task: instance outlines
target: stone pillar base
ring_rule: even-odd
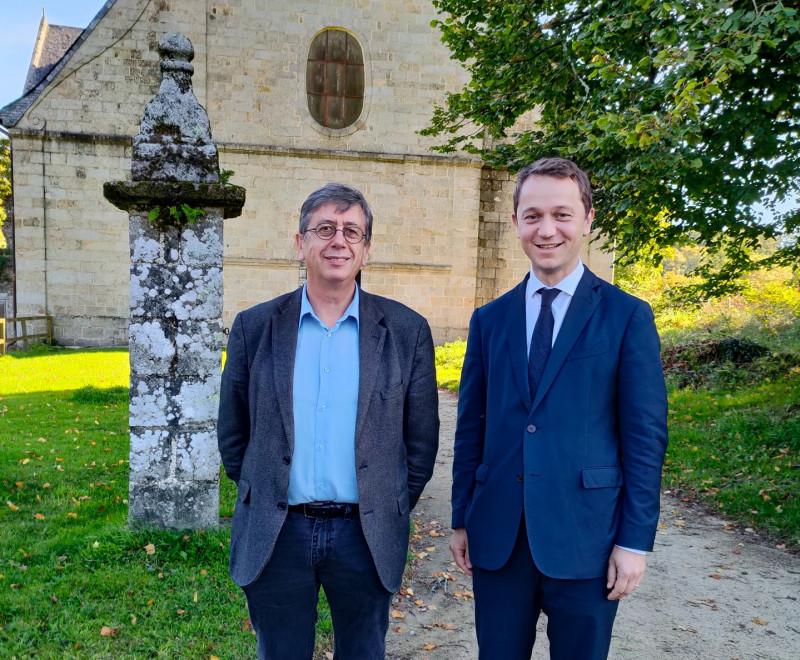
[[[189,529],[212,528],[218,526],[219,496],[219,479],[212,481],[181,481],[175,480],[131,482],[130,487],[129,512],[129,525],[134,528],[141,527],[175,529]]]

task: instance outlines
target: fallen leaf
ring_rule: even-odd
[[[437,648],[437,645],[433,643],[428,643],[423,646],[423,650],[427,651],[431,651]]]
[[[433,552],[436,550],[436,546],[429,546],[425,548],[425,551],[431,553],[429,552]]]
[[[717,580],[725,579],[725,576],[719,573],[713,573],[708,575],[710,577]]]
[[[20,481],[16,481],[15,484],[15,486],[19,489],[25,488],[24,487],[24,482]]]
[[[78,515],[76,512],[68,512],[67,515],[68,518],[75,519],[79,516]]]
[[[433,624],[433,625],[444,630],[451,631],[456,630],[456,625],[452,623],[446,622],[437,622]]]
[[[154,544],[150,543],[146,544],[143,549],[145,550],[146,554],[151,555],[155,554],[156,550]]]
[[[768,622],[760,617],[755,617],[757,618],[752,619],[752,623],[761,626],[767,625]]]
[[[6,503],[9,509],[13,512],[19,511],[19,507],[17,505],[10,501],[6,501]]]
[[[118,633],[118,629],[107,626],[102,626],[100,631],[100,635],[104,637],[115,637]]]
[[[135,615],[131,615],[130,619],[131,625],[136,625],[136,624],[138,620],[136,616]]]
[[[197,591],[194,591],[193,596],[193,602],[196,603],[197,603],[199,599],[199,595]]]
[[[405,627],[401,625],[397,625],[393,627],[393,631],[396,633],[401,633],[405,632]]]
[[[401,620],[405,618],[405,614],[401,611],[396,609],[392,609],[390,614],[392,619],[399,619]]]
[[[176,610],[176,613],[180,616],[181,616],[187,613],[186,612],[184,609],[180,609],[180,608]]]
[[[36,520],[43,520],[45,519],[45,515],[41,513],[36,513],[35,512],[34,517]]]

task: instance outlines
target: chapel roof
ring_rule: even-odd
[[[4,107],[0,108],[0,125],[7,127],[14,127],[43,91],[54,79],[107,12],[115,4],[116,0],[107,0],[97,14],[86,28],[82,28],[49,24],[44,14],[40,23],[22,96]]]

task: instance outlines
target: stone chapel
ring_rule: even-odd
[[[312,190],[332,180],[361,188],[374,208],[375,220],[370,262],[362,274],[362,286],[371,292],[396,298],[428,317],[437,343],[464,336],[472,310],[513,286],[529,269],[510,222],[514,178],[462,154],[442,155],[432,150],[437,141],[418,135],[431,118],[433,105],[465,83],[466,75],[429,24],[436,14],[428,0],[305,0],[294,2],[265,0],[107,0],[85,30],[50,25],[43,18],[23,96],[0,110],[0,123],[8,129],[12,146],[16,315],[52,314],[57,342],[70,345],[125,345],[128,341],[128,217],[103,199],[102,182],[130,176],[131,144],[145,105],[159,86],[157,43],[166,32],[183,32],[194,43],[194,91],[208,112],[221,168],[234,171],[230,181],[248,189],[243,215],[224,222],[224,324],[229,325],[236,311],[297,287],[304,277],[293,244],[301,203]],[[593,248],[583,259],[601,277],[611,278],[611,256]]]

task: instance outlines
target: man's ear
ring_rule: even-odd
[[[303,234],[297,233],[295,235],[295,245],[297,253],[297,257],[301,262],[305,260],[303,249]]]
[[[594,207],[592,207],[586,217],[584,224],[583,235],[588,236],[591,232],[591,228],[593,221],[595,217],[595,211]]]
[[[517,236],[519,236],[519,228],[517,220],[516,212],[512,212],[512,223],[514,226],[516,230]]]

